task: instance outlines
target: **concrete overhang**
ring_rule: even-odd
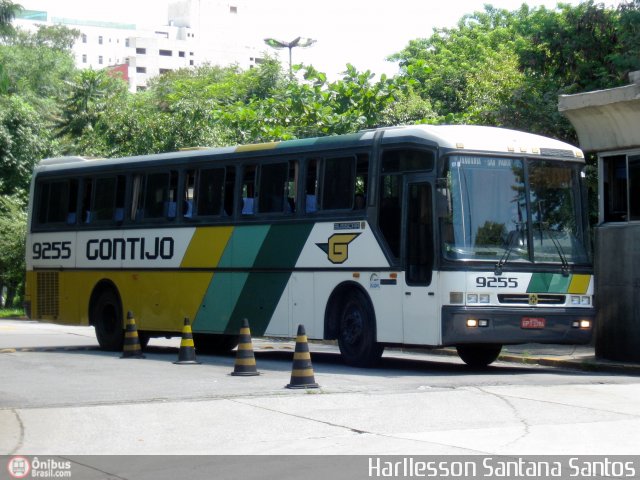
[[[640,71],[630,73],[631,85],[610,89],[570,95],[563,95],[559,96],[558,110],[568,118],[576,130],[581,148],[586,151],[597,151],[601,152],[636,147],[640,147]]]

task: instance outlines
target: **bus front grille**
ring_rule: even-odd
[[[498,294],[498,301],[502,304],[521,304],[530,305],[530,294]],[[536,294],[536,304],[541,305],[563,305],[566,300],[566,295],[540,294]]]
[[[41,317],[57,317],[59,314],[59,285],[58,272],[37,272],[37,307],[36,318]]]

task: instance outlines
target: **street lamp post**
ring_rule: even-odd
[[[296,47],[305,48],[310,46],[316,41],[309,38],[298,37],[290,42],[281,41],[273,38],[268,38],[264,40],[267,45],[271,47],[276,49],[280,49],[287,48],[289,51],[289,63],[290,77],[293,77],[292,68],[292,49]]]

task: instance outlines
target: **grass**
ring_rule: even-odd
[[[24,317],[24,310],[20,308],[0,308],[0,318],[19,318]]]

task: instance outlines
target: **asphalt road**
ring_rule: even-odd
[[[259,338],[253,342],[259,376],[232,377],[235,356],[197,356],[202,365],[175,365],[180,339],[152,339],[144,359],[121,359],[119,355],[99,351],[92,328],[60,326],[26,321],[0,320],[0,455],[184,455],[291,455],[315,454],[392,455],[501,455],[616,454],[639,455],[640,447],[640,378],[498,362],[484,371],[471,371],[457,357],[387,351],[379,368],[366,370],[343,366],[335,346],[311,344],[314,375],[320,388],[312,390],[284,389],[291,379],[293,343]]]

